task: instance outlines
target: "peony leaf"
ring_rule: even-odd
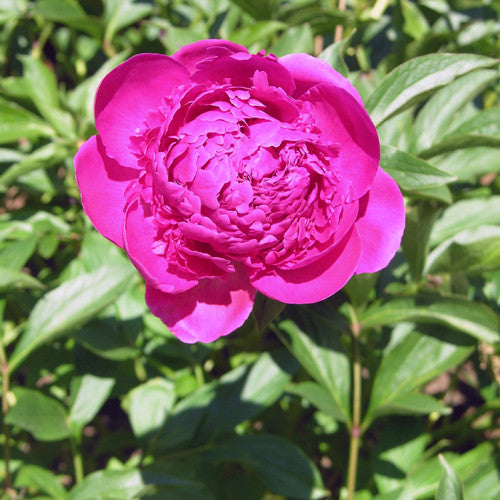
[[[298,447],[287,440],[278,436],[264,434],[235,436],[217,444],[206,454],[207,458],[223,462],[239,462],[253,470],[261,480],[272,492],[289,498],[304,499],[315,499],[324,498],[326,492],[323,486],[320,473],[314,464]]]
[[[279,327],[282,332],[279,336],[303,367],[327,392],[332,401],[328,403],[331,408],[338,408],[336,418],[341,421],[350,422],[350,387],[351,381],[349,360],[339,340],[339,336],[335,330],[334,325],[324,318],[317,315],[311,318],[303,316],[304,329],[290,320],[286,320],[280,323]]]
[[[494,59],[482,56],[470,54],[431,54],[412,59],[400,65],[385,77],[366,102],[366,107],[374,122],[377,126],[396,114],[425,99],[438,89],[451,82],[458,77],[466,74],[476,69],[490,67],[498,63]]]
[[[447,412],[446,408],[441,406],[434,399],[424,398],[413,392],[428,381],[461,362],[472,352],[474,343],[462,335],[447,335],[442,338],[425,334],[415,330],[411,324],[398,326],[393,333],[393,340],[386,348],[380,365],[376,372],[368,408],[363,425],[368,428],[370,422],[379,415],[408,413],[415,414],[434,411]],[[417,411],[420,403],[422,411]]]
[[[437,91],[418,114],[411,131],[409,142],[409,150],[414,154],[429,148],[443,137],[453,124],[455,115],[466,104],[483,90],[486,86],[497,78],[497,71],[488,69],[480,69],[461,77]]]
[[[66,491],[57,478],[48,470],[40,466],[26,464],[28,465],[23,465],[16,475],[15,484],[16,487],[25,487],[29,488],[31,493],[35,490],[49,494],[52,500],[65,500],[66,496]]]
[[[430,239],[433,246],[434,246],[466,229],[474,229],[481,225],[491,225],[500,224],[500,196],[496,195],[486,199],[475,199],[458,201],[444,211],[441,216],[433,226]]]
[[[42,299],[38,301],[30,315],[26,329],[12,355],[9,365],[11,371],[15,370],[25,358],[40,346],[55,339],[94,317],[121,294],[130,282],[134,274],[133,269],[129,266],[120,265],[103,267],[97,271],[82,275],[66,282],[45,295]]]
[[[55,134],[54,129],[43,121],[37,116],[30,112],[13,103],[0,99],[0,144],[4,144],[14,142],[21,138],[36,139],[39,137],[50,137]]]
[[[443,474],[439,483],[436,495],[436,500],[464,500],[463,487],[459,478],[454,470],[446,460],[443,455],[439,455],[438,458],[443,471]]]
[[[45,395],[38,391],[21,387],[17,387],[12,390],[15,397],[15,404],[12,405],[5,417],[5,422],[18,427],[31,433],[35,439],[42,441],[58,441],[69,437],[71,432],[68,424],[66,410],[58,401]]]
[[[390,175],[394,178],[401,188],[410,191],[439,187],[440,186],[454,181],[456,178],[434,167],[425,161],[395,148],[391,146],[383,145],[381,148],[381,155],[380,166]]]
[[[492,343],[499,341],[499,322],[496,314],[484,304],[473,302],[460,297],[442,297],[420,296],[415,298],[395,299],[381,306],[377,304],[369,308],[361,315],[360,320],[363,327],[368,328],[387,325],[394,325],[403,321],[413,321],[419,323],[427,323],[442,324],[458,331],[463,332],[477,339]]]

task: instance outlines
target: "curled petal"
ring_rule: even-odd
[[[126,213],[124,236],[125,249],[129,257],[148,284],[164,292],[175,293],[187,290],[195,286],[199,282],[194,276],[178,269],[169,263],[166,258],[153,252],[153,248],[156,238],[156,231],[152,216],[145,214],[143,207],[139,200],[135,200],[128,207]]]
[[[206,39],[182,47],[179,51],[172,55],[173,58],[184,66],[192,73],[195,69],[197,64],[205,59],[220,55],[241,52],[248,53],[248,50],[243,46],[226,40],[216,39]]]
[[[311,112],[321,132],[323,138],[327,141],[334,141],[339,144],[339,166],[342,178],[351,182],[351,199],[357,199],[364,195],[371,185],[378,168],[380,157],[380,146],[377,132],[366,110],[345,90],[330,84],[318,84],[310,89],[301,99],[311,104]]]
[[[357,268],[361,252],[361,239],[354,228],[330,252],[309,265],[293,270],[275,270],[275,273],[262,276],[258,275],[250,281],[256,289],[265,295],[276,300],[287,303],[312,303],[320,301],[330,296],[340,290],[352,276]]]
[[[114,160],[107,157],[100,136],[91,136],[80,148],[74,159],[76,178],[81,194],[84,211],[101,234],[117,245],[123,248],[123,242],[122,235],[125,216],[123,208],[124,204],[124,193],[127,187],[138,175],[138,170],[123,167]]]
[[[242,325],[252,311],[256,290],[250,285],[246,276],[233,273],[224,280],[218,279],[202,279],[197,286],[187,291],[176,294],[164,293],[155,288],[148,285],[146,289],[146,301],[152,313],[159,317],[180,340],[187,343],[202,342],[210,342],[230,333]]]
[[[156,111],[163,101],[164,97],[169,95],[173,89],[189,81],[189,73],[182,65],[170,57],[158,54],[139,54],[129,59],[110,72],[102,81],[97,91],[95,105],[96,127],[106,148],[106,153],[117,160],[121,165],[137,168],[137,159],[130,151],[130,138],[135,134],[137,129],[143,127],[148,114],[152,110]]]
[[[387,266],[400,246],[405,224],[404,200],[396,182],[379,167],[373,184],[369,192],[361,201],[364,212],[356,222],[355,226],[362,238],[362,251],[356,274],[371,272],[375,272]]]
[[[296,87],[293,97],[298,98],[313,86],[319,83],[329,83],[345,90],[363,106],[363,102],[359,94],[349,80],[336,71],[325,61],[307,54],[298,53],[286,55],[280,58],[279,62],[289,70],[294,79]]]

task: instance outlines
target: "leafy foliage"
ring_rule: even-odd
[[[2,499],[18,498],[67,500],[186,499],[354,498],[352,476],[357,477],[356,499],[483,499],[500,497],[498,434],[500,418],[500,336],[500,164],[499,5],[472,0],[351,0],[346,8],[325,0],[124,0],[0,0],[0,360],[2,367],[3,456],[0,471],[5,487]],[[378,129],[382,145],[381,165],[398,181],[406,199],[407,223],[402,249],[390,267],[374,275],[356,275],[339,294],[313,306],[290,307],[259,296],[252,317],[237,332],[210,345],[182,345],[145,307],[143,283],[120,251],[94,232],[81,209],[71,161],[80,144],[94,132],[92,101],[101,78],[130,55],[140,52],[172,53],[185,44],[208,37],[221,37],[279,55],[307,51],[324,59],[356,84]],[[344,38],[333,39],[339,25]]]

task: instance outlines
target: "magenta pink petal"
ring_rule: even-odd
[[[255,296],[255,289],[250,285],[246,276],[233,273],[224,281],[217,279],[206,279],[200,280],[199,285],[187,291],[177,294],[170,294],[164,293],[151,286],[146,286],[146,301],[152,313],[159,317],[180,340],[187,343],[202,342],[211,342],[222,336],[229,334],[242,325],[251,313]]]
[[[92,136],[81,146],[74,159],[76,180],[81,193],[82,202],[85,212],[100,233],[114,243],[123,248],[123,242],[122,235],[125,216],[123,208],[124,204],[124,193],[129,183],[137,177],[139,171],[120,166],[116,161],[106,156],[102,142],[99,136]]]
[[[316,261],[306,266],[293,270],[276,270],[276,274],[269,274],[251,279],[252,285],[263,294],[276,300],[287,303],[312,303],[323,300],[340,290],[353,275],[358,265],[361,251],[361,240],[356,230],[352,229],[341,242],[336,245],[330,253],[324,255]]]
[[[139,54],[122,63],[108,74],[101,83],[97,91],[95,105],[96,128],[101,136],[108,155],[114,158],[123,165],[137,168],[137,158],[130,152],[130,137],[136,133],[136,129],[144,127],[145,121],[150,111],[154,111],[175,88],[189,81],[189,73],[182,65],[170,57],[159,54]]]
[[[295,81],[296,89],[292,97],[298,98],[313,86],[319,83],[330,83],[345,90],[363,106],[363,102],[359,94],[349,80],[336,71],[325,61],[307,54],[298,53],[300,54],[290,54],[279,58],[279,62],[289,70]]]
[[[396,182],[379,167],[373,184],[368,194],[361,200],[361,206],[366,207],[363,214],[354,225],[362,238],[362,251],[356,274],[375,272],[387,266],[400,246],[405,224],[404,200]]]
[[[198,279],[192,275],[178,269],[173,265],[162,255],[158,255],[153,252],[153,245],[156,239],[156,230],[154,226],[153,217],[145,214],[140,200],[135,200],[127,209],[126,213],[124,237],[125,249],[129,257],[149,285],[168,293],[177,293],[190,289],[198,283]]]
[[[339,144],[339,168],[342,178],[351,181],[351,200],[356,199],[364,195],[372,183],[378,168],[380,157],[380,146],[377,132],[366,110],[345,90],[330,84],[317,84],[300,98],[312,105],[311,112],[325,140]]]
[[[240,52],[248,53],[248,50],[243,46],[226,40],[216,39],[206,39],[185,46],[171,56],[171,57],[187,68],[189,72],[193,72],[199,62],[211,57],[221,55]]]

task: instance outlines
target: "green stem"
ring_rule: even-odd
[[[70,439],[70,443],[73,460],[73,464],[75,481],[78,484],[83,480],[84,476],[84,472],[83,459],[80,446],[73,437]]]
[[[354,311],[351,307],[351,311],[352,322],[351,326],[353,337],[353,396],[352,419],[352,424],[350,430],[350,443],[347,480],[348,500],[353,500],[356,488],[356,481],[361,432],[360,421],[361,423],[361,396],[362,398],[361,383],[360,341],[360,327]]]
[[[2,340],[0,337],[0,359],[2,378],[2,403],[3,425],[3,431],[5,439],[4,448],[5,478],[5,490],[9,495],[12,490],[10,471],[10,429],[6,421],[6,416],[9,410],[8,394],[9,392],[9,369]]]

